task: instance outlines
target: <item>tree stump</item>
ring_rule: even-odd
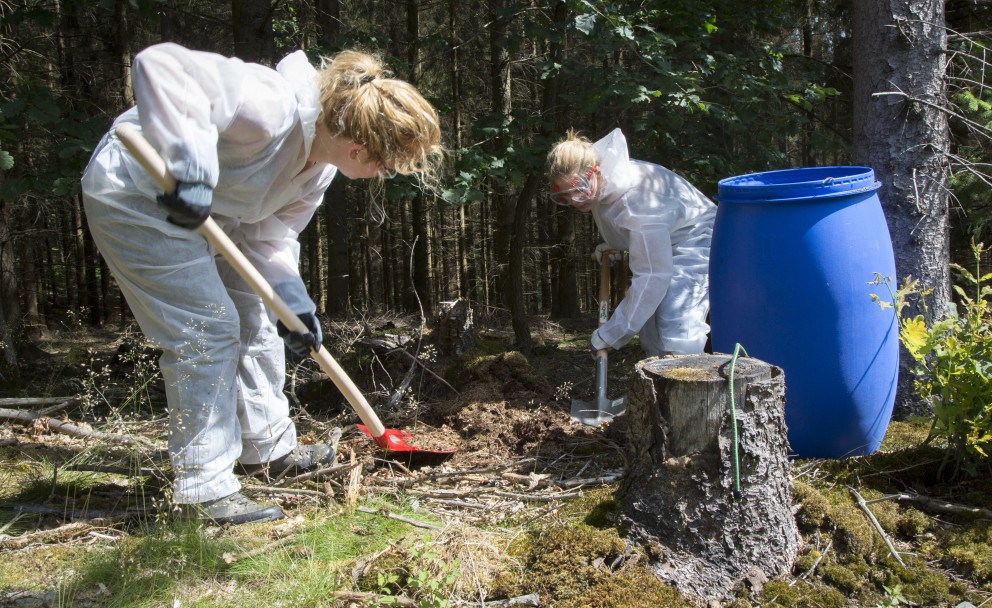
[[[441,354],[446,356],[451,355],[459,356],[474,346],[476,330],[473,319],[473,311],[467,299],[460,298],[454,301],[440,302],[436,325],[436,343]]]
[[[637,366],[638,376],[628,395],[627,428],[629,472],[617,494],[625,523],[629,525],[632,538],[651,548],[652,567],[658,577],[687,595],[706,601],[723,599],[737,583],[746,578],[753,587],[790,570],[798,552],[800,537],[793,515],[784,406],[784,374],[781,369],[755,359],[740,357],[733,364],[738,467],[735,471],[735,455],[729,386],[732,358],[727,355],[692,355],[680,357],[642,360]],[[739,478],[740,497],[735,496]]]

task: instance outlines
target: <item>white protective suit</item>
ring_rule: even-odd
[[[162,192],[111,132],[102,139],[83,175],[82,186],[87,220],[97,246],[116,279],[145,335],[164,351],[159,363],[165,380],[170,414],[169,449],[175,474],[174,503],[197,503],[226,496],[241,489],[232,469],[236,460],[248,465],[268,462],[292,451],[297,441],[284,390],[284,346],[262,301],[199,233],[170,224],[155,198]],[[303,170],[312,144],[320,109],[315,71],[301,50],[289,55],[274,69],[170,44],[149,47],[134,58],[133,77],[137,106],[121,115],[114,124],[134,123],[166,160],[169,172],[180,181],[214,186],[212,216],[271,284],[301,282],[297,236],[310,220],[337,170],[323,163]],[[313,310],[313,302],[287,302],[294,311]]]
[[[682,177],[659,165],[629,159],[626,140],[619,128],[594,144],[600,160],[601,184],[591,211],[602,237],[611,247],[628,252],[632,281],[625,297],[608,320],[593,333],[591,341],[596,349],[622,347],[637,333],[642,347],[650,357],[671,354],[697,354],[703,352],[709,329],[706,319],[709,308],[708,285],[709,253],[716,205]]]

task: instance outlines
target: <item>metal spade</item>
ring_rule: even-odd
[[[626,397],[612,400],[607,397],[607,373],[608,351],[604,349],[597,352],[595,377],[596,385],[596,398],[592,401],[573,399],[571,405],[571,417],[574,421],[590,426],[598,426],[624,413],[626,409]],[[598,325],[602,326],[607,320],[609,316],[610,270],[609,254],[617,250],[608,250],[603,252],[600,268],[599,303],[599,314]]]

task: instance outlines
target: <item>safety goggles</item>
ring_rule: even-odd
[[[550,195],[553,202],[560,206],[570,206],[584,203],[590,200],[593,196],[592,178],[598,169],[598,165],[591,168],[586,174],[573,177],[571,184],[571,188],[567,190],[561,190],[557,184],[553,185]]]

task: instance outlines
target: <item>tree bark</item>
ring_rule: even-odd
[[[729,355],[692,355],[683,357],[646,359],[637,365],[638,376],[630,390],[626,417],[627,448],[630,467],[618,494],[621,509],[633,537],[653,550],[651,567],[660,579],[688,595],[705,600],[722,600],[742,578],[770,578],[789,571],[798,552],[800,536],[793,516],[784,407],[784,375],[781,369],[755,359],[741,358],[734,360]],[[729,389],[731,373],[734,380],[732,400]]]
[[[925,289],[932,289],[925,307],[917,301],[903,313],[912,316],[923,313],[928,323],[945,315],[950,296],[947,161],[949,138],[947,116],[941,109],[945,102],[946,37],[943,0],[864,0],[853,3],[854,77],[853,101],[854,161],[873,168],[882,185],[878,193],[885,212],[893,244],[899,284],[909,277],[918,278]],[[914,394],[910,370],[912,359],[903,349],[894,415],[897,419],[925,411],[926,405]]]
[[[323,204],[328,243],[328,269],[326,297],[326,309],[328,314],[339,315],[348,312],[350,299],[349,292],[350,281],[348,217],[348,201],[345,195],[345,188],[343,180],[334,180],[325,195]]]
[[[232,0],[231,4],[234,45],[234,55],[245,61],[259,63],[271,66],[274,62],[275,49],[274,34],[272,24],[272,3],[268,0]]]

